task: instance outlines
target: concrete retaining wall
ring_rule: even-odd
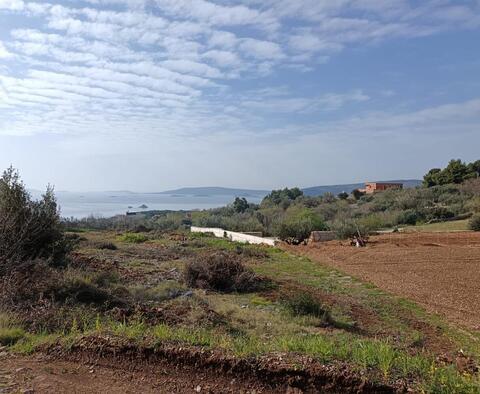
[[[277,239],[269,238],[265,238],[257,236],[235,232],[229,231],[219,228],[207,228],[191,226],[191,232],[209,233],[213,233],[216,237],[223,238],[227,238],[233,241],[246,243],[257,244],[264,244],[274,246]]]
[[[336,239],[336,235],[334,232],[330,231],[313,231],[310,236],[309,241],[310,242],[325,242],[330,241]]]

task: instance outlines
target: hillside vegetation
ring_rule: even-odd
[[[313,230],[333,230],[339,238],[348,238],[360,231],[363,235],[378,230],[456,220],[465,220],[480,212],[480,183],[478,162],[467,164],[453,159],[444,170],[431,170],[425,176],[424,186],[399,190],[390,190],[375,194],[365,195],[357,189],[348,194],[344,192],[337,195],[327,193],[319,197],[306,196],[299,188],[275,190],[266,196],[259,205],[250,203],[244,198],[236,198],[234,202],[226,207],[192,212],[190,218],[181,212],[166,212],[149,215],[147,219],[132,219],[130,223],[126,224],[124,218],[103,219],[97,220],[91,218],[70,223],[70,227],[77,227],[121,229],[127,225],[131,230],[136,228],[156,230],[178,230],[191,224],[203,227],[218,227],[233,231],[248,232],[260,232],[265,236],[276,236],[285,239],[305,240]]]

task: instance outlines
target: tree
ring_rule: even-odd
[[[468,169],[468,171],[472,176],[472,178],[479,178],[480,176],[480,160],[477,160],[477,161],[470,163],[467,165]]]
[[[294,201],[299,198],[303,196],[303,191],[296,187],[291,189],[285,188],[282,190],[274,190],[263,199],[262,204],[267,203],[272,203],[275,205],[284,205],[288,207],[290,202]]]
[[[432,168],[424,177],[424,178],[423,182],[424,186],[429,187],[435,186],[439,184],[439,174],[443,171],[439,168]]]
[[[243,213],[249,208],[249,204],[245,197],[241,197],[243,198],[236,197],[233,203],[233,208],[235,212],[239,213]]]
[[[61,223],[53,188],[48,187],[45,193],[39,201],[32,200],[15,168],[11,167],[5,171],[0,179],[0,274],[13,264],[19,263],[30,260],[43,259],[52,264],[58,264],[63,262],[63,258],[69,247],[69,243],[66,238]]]
[[[342,192],[338,194],[338,198],[341,200],[345,200],[348,199],[349,195],[349,194],[343,191],[344,192]]]
[[[460,184],[467,180],[480,177],[480,160],[466,164],[459,159],[455,160],[452,158],[445,169],[434,168],[429,171],[424,177],[423,183],[425,187],[430,187],[439,185],[454,184]]]
[[[467,165],[460,160],[461,159],[455,160],[452,159],[447,166],[443,171],[443,178],[442,180],[443,184],[447,184],[452,183],[459,184],[466,180],[468,175],[468,170]]]

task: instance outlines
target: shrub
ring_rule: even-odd
[[[327,230],[327,227],[320,216],[306,208],[293,207],[286,211],[286,219],[280,224],[279,235],[280,239],[294,244],[301,243],[309,237],[312,231],[316,231]]]
[[[290,313],[295,316],[313,316],[321,319],[323,322],[328,323],[332,322],[330,311],[318,302],[313,296],[308,293],[300,293],[300,294],[287,298],[283,299],[282,301],[285,306]]]
[[[478,214],[472,217],[469,222],[469,228],[474,231],[480,231],[480,215]]]
[[[61,223],[55,197],[52,188],[48,187],[45,193],[39,201],[34,201],[21,181],[17,171],[11,167],[5,171],[0,179],[0,274],[4,274],[15,265],[22,261],[34,261],[38,259],[45,259],[52,265],[58,265],[63,264],[65,255],[71,248],[72,244],[65,236]]]
[[[247,292],[256,290],[259,286],[260,280],[254,272],[244,267],[237,255],[224,252],[218,252],[206,256],[197,260],[187,263],[185,270],[184,277],[187,284],[192,287],[214,290],[222,292]]]
[[[398,219],[398,224],[416,225],[417,221],[421,219],[420,215],[415,211],[413,210],[405,210],[407,211],[402,211]]]

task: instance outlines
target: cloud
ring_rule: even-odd
[[[245,0],[241,1],[179,0],[90,0],[82,2],[52,0],[48,3],[16,0],[0,0],[0,15],[15,15],[0,43],[0,59],[8,59],[0,69],[0,127],[2,132],[35,133],[95,133],[100,127],[112,134],[138,132],[197,136],[203,132],[236,134],[262,131],[271,114],[322,114],[338,112],[344,108],[363,108],[370,101],[371,91],[344,88],[339,93],[328,89],[308,94],[287,86],[277,89],[284,72],[296,76],[303,72],[315,70],[319,64],[350,48],[399,37],[414,37],[434,34],[452,29],[464,29],[478,27],[478,8],[469,3],[430,0],[415,3],[404,0],[348,0],[330,1],[308,0]],[[258,88],[256,95],[244,91],[264,79],[274,84],[262,92]]]
[[[13,56],[7,49],[4,44],[0,41],[0,59],[2,58],[4,59],[9,58]]]
[[[20,11],[24,9],[25,7],[25,3],[21,0],[0,0],[0,10],[2,9],[14,11]]]

